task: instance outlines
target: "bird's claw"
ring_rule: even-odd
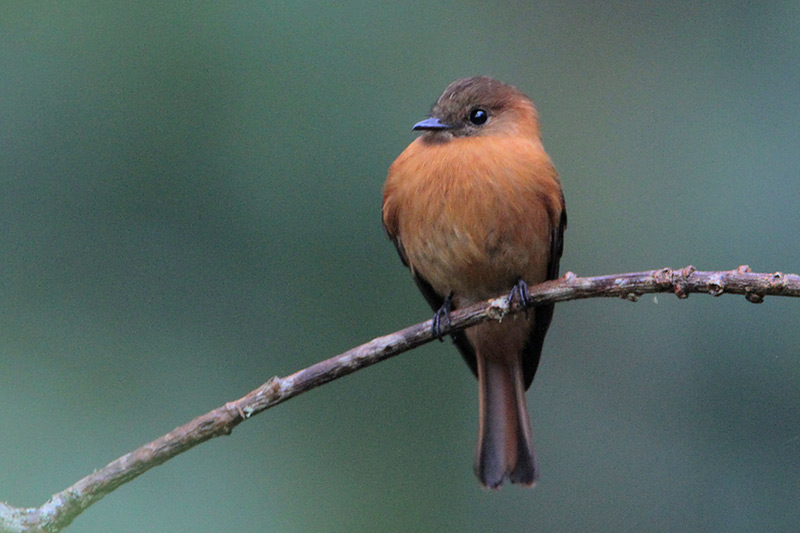
[[[515,300],[515,296],[518,297],[519,303],[524,308],[526,319],[528,316],[528,309],[531,304],[528,294],[528,285],[521,277],[512,288],[509,294],[509,305],[513,305]]]
[[[451,296],[448,296],[444,301],[442,305],[435,313],[432,320],[432,333],[440,342],[444,342],[443,335],[443,329],[449,328],[450,324],[450,313],[452,309],[452,303]]]

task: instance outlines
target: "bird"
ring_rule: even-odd
[[[415,124],[412,129],[422,133],[392,162],[383,188],[382,222],[401,259],[434,312],[433,333],[441,340],[452,310],[505,294],[527,310],[501,320],[482,323],[451,334],[455,345],[478,380],[479,422],[473,469],[479,481],[486,488],[499,489],[506,481],[532,487],[540,475],[525,395],[537,370],[545,336],[553,316],[553,304],[529,307],[528,286],[558,278],[567,218],[560,178],[542,144],[537,111],[531,99],[515,87],[483,75],[455,80],[447,87],[432,108],[428,118]]]

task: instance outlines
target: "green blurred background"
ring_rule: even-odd
[[[381,189],[388,165],[413,138],[412,128],[453,78],[487,73],[522,88],[538,104],[546,146],[562,177],[570,219],[562,268],[584,276],[688,265],[719,271],[749,263],[755,271],[800,271],[800,3],[511,2],[501,9],[478,2],[264,2],[2,2],[0,18],[0,498],[18,506],[34,506],[106,463],[260,384],[432,315],[380,228]],[[734,296],[677,298],[665,294],[638,301],[592,300],[559,304],[529,401],[543,474],[535,490],[482,491],[471,472],[478,409],[475,381],[450,343],[435,343],[301,396],[240,426],[231,436],[208,442],[120,488],[77,519],[71,531],[560,531],[795,530],[800,519],[800,301],[773,297],[756,306]]]

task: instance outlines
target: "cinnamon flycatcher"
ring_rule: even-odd
[[[532,101],[516,88],[488,77],[471,77],[452,82],[433,107],[429,118],[418,123],[412,129],[422,132],[391,165],[384,188],[383,226],[434,312],[434,333],[441,337],[440,325],[448,323],[451,310],[507,293],[527,307],[527,286],[558,277],[566,215],[560,180],[542,144],[536,110]],[[539,363],[543,342],[553,314],[553,304],[534,307],[498,322],[491,321],[451,334],[455,344],[479,381],[479,430],[474,469],[479,480],[485,487],[498,488],[506,481],[532,486],[539,474],[525,396]]]

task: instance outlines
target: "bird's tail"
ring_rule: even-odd
[[[533,436],[527,411],[521,361],[517,358],[512,360],[489,358],[477,354],[480,414],[479,433],[475,459],[475,472],[480,482],[487,488],[499,488],[507,477],[511,482],[532,486],[538,477],[538,466],[534,450]]]

